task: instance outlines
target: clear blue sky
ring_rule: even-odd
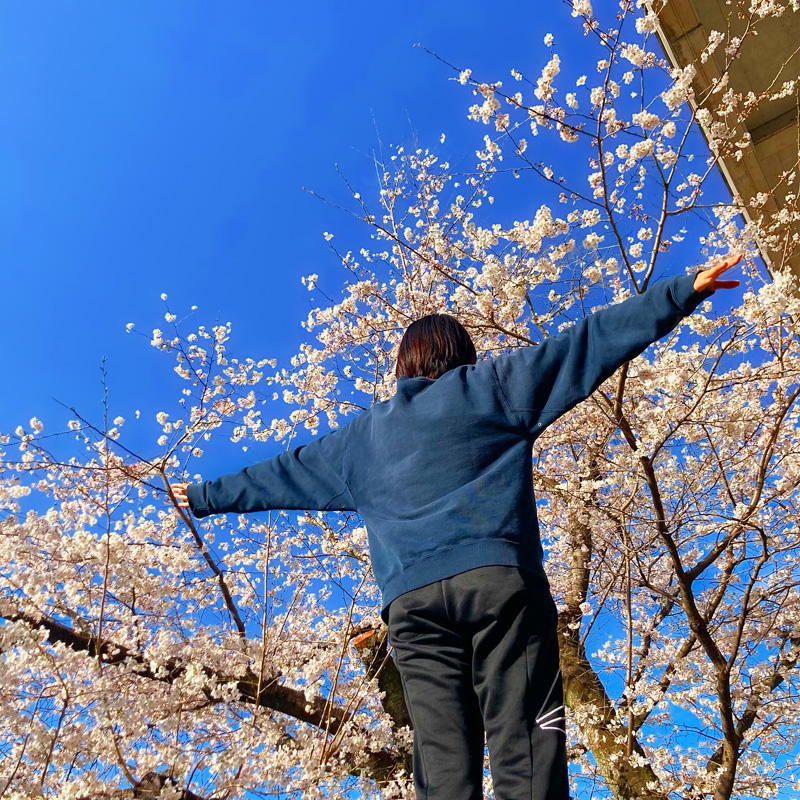
[[[96,417],[100,412],[100,362],[107,355],[112,412],[127,417],[159,391],[156,364],[164,364],[141,338],[125,334],[127,321],[145,332],[164,325],[163,291],[176,314],[198,305],[198,322],[232,321],[237,353],[258,357],[290,355],[311,336],[300,327],[312,303],[299,278],[314,271],[326,277],[326,288],[340,290],[343,275],[321,234],[349,226],[344,216],[302,191],[302,186],[343,198],[336,162],[367,197],[375,182],[369,155],[379,142],[408,142],[416,132],[422,146],[437,147],[440,133],[449,134],[442,156],[471,161],[485,129],[465,119],[472,93],[452,80],[447,68],[413,44],[420,43],[487,78],[509,80],[512,66],[534,77],[549,57],[541,39],[551,30],[564,51],[578,54],[585,39],[565,4],[522,4],[501,12],[482,2],[417,4],[413,9],[384,3],[148,2],[122,4],[85,1],[75,4],[4,3],[0,9],[0,252],[3,275],[3,335],[0,339],[4,386],[0,430],[7,432],[37,415],[52,432],[69,416],[49,398],[54,397]],[[336,238],[345,249],[358,249],[365,240]]]

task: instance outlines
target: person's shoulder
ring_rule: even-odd
[[[436,383],[440,386],[440,391],[453,391],[461,393],[465,390],[470,391],[476,391],[486,388],[492,388],[496,385],[495,368],[495,356],[487,356],[478,360],[475,364],[461,365],[452,369],[437,379]]]
[[[340,430],[350,438],[359,434],[365,427],[370,425],[375,413],[379,411],[388,404],[389,400],[385,400],[374,403],[370,406],[357,411],[352,411],[346,415],[340,414],[337,420],[339,424],[337,430]]]

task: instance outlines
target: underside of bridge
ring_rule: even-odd
[[[758,36],[744,36],[748,24],[753,25],[747,9],[737,13],[737,3],[723,0],[670,0],[662,5],[662,0],[655,0],[652,5],[659,18],[658,34],[662,47],[673,66],[682,67],[693,62],[698,70],[693,85],[696,105],[712,108],[719,100],[721,94],[711,95],[714,79],[722,78],[728,59],[724,47],[732,36],[744,37],[739,56],[728,67],[728,88],[745,96],[749,93],[778,93],[785,81],[797,79],[800,69],[800,13],[794,13],[789,6],[780,18],[768,18],[757,22]],[[749,132],[752,144],[746,147],[740,160],[732,156],[721,158],[720,169],[733,195],[740,195],[747,208],[746,216],[753,220],[766,211],[772,221],[777,221],[782,208],[797,207],[798,178],[789,184],[787,176],[798,172],[799,131],[798,124],[798,94],[796,85],[788,96],[759,104],[737,127],[738,138]],[[787,267],[800,275],[800,246],[792,254],[770,242],[759,241],[762,254],[770,271]],[[725,42],[702,64],[699,57],[713,30],[729,34]],[[795,221],[787,226],[789,235],[800,239],[800,225]],[[751,200],[764,192],[770,195],[762,208]],[[779,0],[780,4],[788,6],[787,0]]]

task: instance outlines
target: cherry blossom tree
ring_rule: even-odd
[[[716,297],[537,439],[532,466],[551,584],[559,605],[561,660],[568,706],[571,767],[576,795],[651,799],[785,796],[800,790],[797,659],[800,655],[800,493],[798,296],[789,263],[797,247],[796,169],[788,170],[773,191],[781,213],[767,215],[764,198],[730,197],[715,178],[719,158],[741,158],[751,144],[740,128],[754,110],[796,90],[796,77],[781,75],[761,94],[742,96],[726,85],[727,69],[768,20],[797,12],[798,4],[747,0],[729,5],[735,27],[711,35],[700,60],[716,55],[724,79],[701,96],[692,89],[695,65],[670,70],[654,38],[656,11],[626,0],[596,16],[587,0],[575,0],[568,8],[599,57],[591,76],[570,76],[551,34],[543,71],[531,80],[512,70],[512,89],[460,65],[452,68],[482,139],[473,168],[457,171],[428,148],[399,148],[377,158],[377,191],[352,190],[343,210],[364,222],[364,245],[342,247],[325,234],[342,267],[342,297],[312,310],[303,325],[312,337],[284,367],[268,355],[237,356],[230,324],[198,325],[167,310],[166,327],[145,338],[175,372],[159,403],[157,443],[133,446],[132,421],[71,411],[70,430],[51,434],[37,418],[3,437],[0,458],[0,731],[0,796],[12,798],[412,797],[410,722],[379,614],[380,597],[370,571],[365,528],[356,514],[308,511],[193,519],[176,505],[168,483],[203,478],[209,450],[236,443],[255,461],[269,442],[291,447],[393,395],[396,347],[410,320],[445,309],[468,327],[482,357],[538,342],[600,306],[622,300],[664,276],[701,268],[729,250],[746,254],[742,302]],[[526,181],[539,207],[505,202]],[[302,278],[310,290],[319,290],[317,274]],[[552,164],[535,155],[546,140]]]

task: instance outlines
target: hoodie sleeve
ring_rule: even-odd
[[[217,479],[187,486],[187,497],[192,512],[197,519],[217,513],[230,512],[242,513],[277,509],[312,510],[357,510],[344,476],[344,463],[346,447],[346,426],[328,433],[310,442],[248,467],[237,473],[226,474]]]
[[[713,295],[712,291],[694,291],[694,275],[685,275],[654,284],[645,292],[591,314],[575,325],[537,346],[521,347],[494,358],[493,363],[500,387],[511,412],[515,413],[533,435],[539,435],[547,426],[587,397],[620,366],[642,353],[648,346],[670,332],[682,318],[692,313],[702,301]]]

